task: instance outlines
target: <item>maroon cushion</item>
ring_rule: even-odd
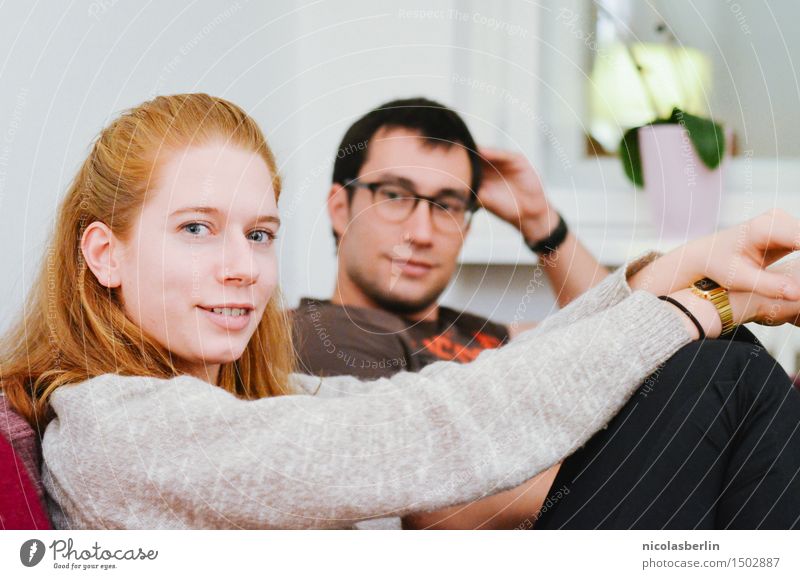
[[[46,529],[50,527],[44,506],[44,493],[40,473],[41,454],[38,436],[27,422],[19,415],[11,409],[5,396],[0,395],[0,528],[13,529]]]
[[[0,436],[0,528],[9,530],[38,529],[50,529],[51,527],[39,495],[35,487],[30,480],[26,467],[17,455],[11,445],[4,437]]]

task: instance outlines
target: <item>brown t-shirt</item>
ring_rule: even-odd
[[[303,298],[293,314],[295,346],[299,355],[299,372],[325,376],[350,375],[365,379],[374,379],[390,376],[402,370],[417,371],[429,364],[439,360],[469,362],[485,349],[498,347],[508,339],[507,327],[474,315],[440,306],[437,322],[415,322],[382,310],[338,305],[326,300]]]

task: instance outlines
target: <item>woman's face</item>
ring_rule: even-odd
[[[121,245],[119,283],[126,314],[148,334],[178,357],[185,371],[213,383],[217,382],[219,365],[239,359],[255,330],[276,287],[277,266],[274,242],[279,226],[277,207],[270,171],[261,156],[235,146],[220,143],[188,148],[169,155],[159,164],[157,184],[149,192],[129,240]]]

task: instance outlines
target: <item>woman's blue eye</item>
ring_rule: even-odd
[[[252,240],[258,243],[263,244],[269,244],[275,240],[276,236],[273,232],[266,230],[253,230],[250,234]]]
[[[203,229],[207,230],[209,229],[207,225],[198,222],[186,223],[182,228],[194,236],[200,236]]]

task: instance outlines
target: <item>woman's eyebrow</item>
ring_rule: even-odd
[[[280,227],[281,222],[279,217],[275,215],[269,214],[271,215],[265,215],[259,216],[254,219],[254,222],[258,223],[263,222],[268,222],[276,224],[277,227]]]
[[[194,213],[209,214],[219,216],[222,214],[217,208],[206,206],[193,206],[178,209],[171,213],[170,217],[181,214],[188,213]],[[259,216],[253,219],[253,222],[269,222],[274,223],[278,226],[280,226],[280,219],[277,215],[271,214]]]

